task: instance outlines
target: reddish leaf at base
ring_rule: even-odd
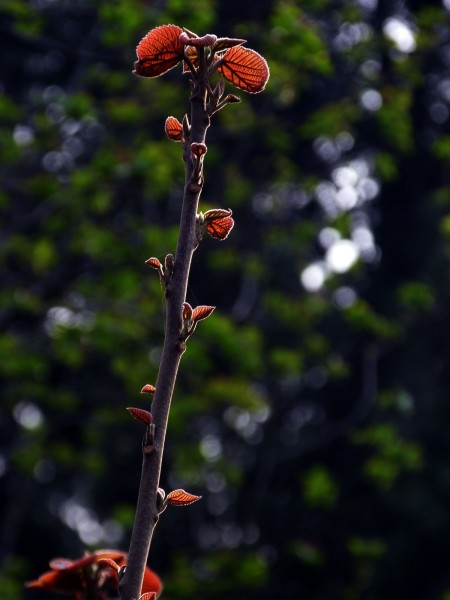
[[[76,561],[64,558],[55,558],[50,563],[52,570],[40,575],[37,579],[25,584],[28,589],[40,589],[70,595],[76,598],[83,598],[88,585],[93,594],[98,590],[100,598],[104,596],[103,586],[109,582],[115,587],[118,588],[117,573],[117,568],[126,564],[127,555],[123,552],[112,550],[102,550],[91,554],[87,554]],[[159,577],[150,568],[146,567],[141,593],[155,593],[157,598],[162,590],[162,583]]]

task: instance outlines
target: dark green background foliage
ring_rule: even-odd
[[[152,27],[170,22],[203,33],[242,37],[269,60],[272,75],[265,92],[219,112],[210,129],[202,210],[232,207],[237,224],[226,243],[205,239],[195,254],[188,301],[218,306],[213,316],[199,325],[183,359],[171,415],[163,477],[166,490],[183,487],[204,497],[190,509],[168,509],[158,526],[149,562],[165,580],[165,598],[188,599],[443,600],[450,599],[449,272],[450,244],[450,72],[449,2],[379,0],[260,0],[256,2],[105,0],[5,0],[1,1],[0,108],[1,237],[0,344],[1,599],[46,599],[49,595],[23,591],[22,584],[44,570],[52,556],[78,557],[85,547],[127,547],[139,479],[141,431],[124,407],[148,405],[139,388],[155,381],[163,336],[163,298],[157,275],[143,264],[145,259],[175,251],[183,178],[180,146],[166,139],[163,128],[166,115],[181,118],[188,108],[188,85],[178,68],[159,80],[142,80],[131,75],[137,41]]]

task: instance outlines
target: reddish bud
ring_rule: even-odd
[[[154,394],[156,390],[156,389],[153,385],[149,384],[147,384],[143,386],[140,392],[141,394],[143,393]]]
[[[139,599],[140,600],[156,600],[157,596],[155,592],[148,592],[146,593],[141,595]]]
[[[178,489],[171,492],[167,495],[167,502],[174,506],[185,506],[193,503],[199,500],[203,496],[199,496],[191,494],[182,489]]]
[[[202,143],[192,143],[191,146],[191,151],[195,156],[199,158],[207,153],[207,148],[206,144]]]
[[[148,411],[140,408],[128,407],[127,409],[134,419],[146,426],[149,426],[152,422],[152,414]]]
[[[196,69],[198,65],[199,56],[197,48],[191,45],[185,47],[184,56],[187,60],[184,61],[183,66],[183,73],[189,72],[190,70],[189,66],[188,61],[189,60]]]
[[[185,302],[182,306],[182,314],[183,320],[189,320],[193,317],[192,316],[193,311],[191,306],[189,303]]]
[[[165,122],[165,132],[168,138],[174,141],[182,141],[183,137],[183,128],[181,123],[173,116],[168,116]]]
[[[193,311],[192,315],[192,319],[195,323],[199,321],[207,318],[215,309],[215,307],[211,306],[201,305],[196,307]]]
[[[153,257],[151,257],[145,261],[145,264],[150,267],[161,272],[161,274],[163,269],[162,267],[162,263],[157,258]]]
[[[165,260],[165,269],[170,272],[172,272],[174,267],[174,258],[173,254],[170,254],[170,253],[166,255]]]

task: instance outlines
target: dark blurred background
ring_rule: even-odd
[[[188,509],[167,509],[157,529],[149,561],[165,581],[165,599],[450,600],[450,347],[449,274],[450,248],[450,1],[340,0],[262,0],[250,2],[201,0],[2,0],[0,7],[0,213],[1,217],[0,362],[0,598],[6,600],[51,598],[50,594],[23,590],[23,582],[36,577],[54,556],[80,557],[85,549],[128,547],[141,464],[141,428],[126,413],[125,406],[149,406],[138,390],[146,383],[155,383],[163,338],[163,296],[157,275],[143,261],[175,250],[183,180],[180,146],[164,137],[164,120],[169,114],[181,119],[189,107],[187,82],[179,67],[156,81],[132,76],[136,44],[150,28],[172,22],[200,33],[242,37],[268,60],[272,74],[266,90],[218,113],[209,132],[202,210],[231,207],[237,223],[227,242],[205,239],[195,254],[188,299],[193,304],[218,305],[213,316],[199,325],[183,359],[171,413],[163,476],[165,490],[182,487],[204,498]]]

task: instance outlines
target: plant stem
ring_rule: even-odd
[[[157,498],[165,440],[170,408],[175,382],[181,357],[185,349],[185,342],[180,340],[180,333],[182,322],[182,305],[185,301],[192,256],[197,244],[195,231],[197,210],[202,186],[191,186],[193,166],[189,143],[204,143],[207,129],[210,123],[206,107],[207,88],[204,79],[200,76],[196,83],[191,99],[191,128],[190,139],[185,145],[183,158],[185,162],[185,183],[178,241],[172,277],[166,288],[166,328],[164,344],[152,407],[153,422],[155,427],[153,452],[143,454],[143,459],[138,499],[128,558],[127,568],[119,586],[121,600],[138,600],[141,593],[142,582],[154,529],[158,521]]]

